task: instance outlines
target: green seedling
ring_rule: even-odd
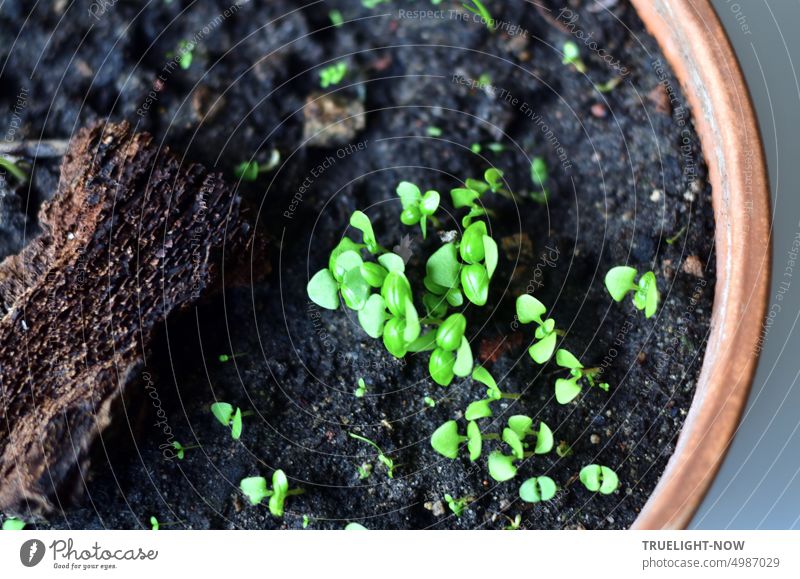
[[[394,476],[394,470],[395,466],[393,460],[388,457],[377,443],[367,438],[351,432],[348,433],[350,437],[368,444],[374,448],[378,453],[377,457],[378,461],[384,465],[387,469],[387,475],[391,480]]]
[[[566,65],[572,65],[579,73],[584,73],[588,70],[581,58],[578,45],[572,41],[566,41],[563,46],[563,58],[562,63]]]
[[[434,215],[439,207],[440,201],[440,195],[437,191],[429,190],[423,195],[418,187],[414,184],[407,181],[403,181],[397,187],[396,192],[400,198],[403,210],[401,214],[401,222],[408,226],[419,224],[424,239],[426,238],[427,230],[427,221],[429,218],[436,224],[438,223],[435,219]]]
[[[536,323],[538,327],[535,331],[536,342],[529,348],[529,354],[534,361],[540,364],[546,363],[552,356],[556,348],[557,336],[564,333],[555,328],[555,322],[553,318],[544,318],[547,308],[537,299],[527,294],[523,294],[517,298],[516,305],[517,316],[521,324]]]
[[[517,472],[517,468],[513,463],[518,459],[512,455],[506,455],[499,451],[494,451],[489,454],[487,463],[490,476],[495,480],[499,482],[504,482],[515,477]]]
[[[185,457],[185,451],[192,449],[200,448],[199,445],[193,445],[184,447],[180,442],[174,441],[171,445],[175,452],[175,456],[180,460],[183,460]]]
[[[390,312],[383,328],[383,343],[387,350],[397,358],[402,358],[411,349],[416,346],[415,342],[420,335],[421,327],[418,314],[412,300],[411,286],[405,274],[398,271],[390,271],[386,277],[381,290],[381,297],[385,306]],[[378,317],[385,315],[381,311]]]
[[[435,335],[435,348],[430,356],[429,365],[429,371],[432,378],[439,385],[448,386],[455,376],[464,377],[468,376],[472,370],[473,364],[473,356],[469,342],[464,334],[466,329],[466,318],[461,314],[452,314],[438,328]]]
[[[168,53],[167,58],[173,58],[177,57],[177,61],[181,69],[186,70],[190,68],[193,61],[193,53],[196,46],[191,41],[183,40],[179,42],[177,53]]]
[[[363,463],[357,467],[357,471],[359,480],[364,480],[368,479],[371,475],[373,470],[372,464],[367,462]]]
[[[329,11],[328,15],[331,22],[335,27],[341,27],[344,21],[343,16],[340,10],[335,9],[330,11]]]
[[[503,429],[502,440],[511,447],[512,453],[517,459],[521,459],[538,454],[545,454],[551,451],[554,443],[552,431],[544,422],[540,422],[538,430],[533,430],[533,419],[524,415],[515,415],[508,418],[508,427]],[[534,438],[535,442],[533,451],[525,452],[531,445],[524,440],[528,437]]]
[[[686,231],[687,230],[687,226],[683,226],[679,231],[672,236],[666,239],[665,240],[668,245],[672,245],[675,244]]]
[[[437,138],[442,136],[443,132],[442,129],[436,126],[428,126],[426,129],[426,134],[431,137]]]
[[[495,28],[495,22],[488,10],[481,0],[470,0],[471,4],[461,4],[465,9],[479,16],[481,20],[487,27],[490,31],[494,32]]]
[[[550,477],[544,476],[529,478],[520,486],[519,493],[520,498],[525,502],[534,503],[550,500],[557,493],[557,487],[555,483]]]
[[[474,462],[480,456],[482,449],[482,444],[484,439],[497,439],[499,435],[493,434],[482,434],[476,422],[470,421],[467,427],[467,434],[463,437],[458,430],[458,425],[455,420],[450,420],[441,425],[433,434],[431,438],[431,446],[437,452],[450,459],[456,459],[462,443],[466,442],[469,453],[470,460]]]
[[[265,498],[269,498],[268,506],[271,513],[277,517],[284,517],[285,501],[289,496],[295,496],[303,493],[304,489],[289,489],[289,484],[288,479],[283,470],[278,469],[273,473],[272,480],[272,488],[268,487],[265,477],[251,477],[240,480],[240,488],[252,505],[259,505]]]
[[[359,523],[351,522],[352,523],[348,523],[345,527],[344,530],[351,531],[364,531],[368,530],[367,528],[360,524]]]
[[[339,84],[345,76],[348,70],[348,66],[346,62],[342,61],[326,67],[319,71],[320,84],[321,88],[327,88]]]
[[[28,181],[29,177],[27,173],[15,162],[5,157],[0,156],[0,169],[9,173],[19,182],[24,184]]]
[[[273,148],[269,161],[265,163],[260,163],[257,161],[251,161],[243,162],[236,166],[234,170],[234,176],[244,181],[252,182],[257,180],[259,175],[272,171],[279,165],[281,158],[280,152]]]
[[[362,398],[366,394],[367,390],[366,384],[364,378],[359,378],[357,387],[354,393],[356,398]]]
[[[550,194],[547,185],[550,177],[548,168],[545,159],[541,157],[534,157],[531,163],[531,177],[534,189],[531,193],[531,198],[536,202],[542,204],[546,204],[549,199]]]
[[[236,358],[245,356],[245,354],[222,354],[218,356],[218,361],[221,363],[226,363],[231,361]]]
[[[17,518],[11,517],[13,518],[8,518],[3,521],[2,530],[9,531],[22,530],[26,525],[25,521]]]
[[[609,80],[603,83],[595,84],[594,86],[597,91],[604,94],[612,91],[621,83],[622,79],[621,77],[614,77]]]
[[[512,519],[506,516],[507,520],[509,521],[509,526],[508,524],[503,530],[517,530],[521,529],[522,517],[519,513]]]
[[[571,446],[567,442],[562,440],[556,447],[556,453],[560,458],[564,458],[572,455],[574,452]]]
[[[600,368],[585,368],[575,356],[565,349],[559,349],[556,354],[556,361],[557,365],[570,371],[571,378],[560,378],[556,380],[555,389],[556,401],[561,404],[567,404],[576,398],[580,393],[582,389],[581,380],[585,380],[592,387],[597,387],[604,391],[608,392],[609,388],[608,383],[602,382],[597,382],[595,379],[600,372]]]
[[[223,402],[211,404],[210,408],[213,415],[223,425],[231,429],[231,435],[234,440],[240,439],[242,433],[243,425],[242,418],[250,413],[243,413],[239,407],[234,410],[233,405]]]
[[[611,468],[595,464],[591,464],[584,467],[580,472],[579,477],[581,481],[587,489],[593,492],[598,492],[602,494],[611,494],[619,487],[619,480],[617,475]]]
[[[160,524],[158,520],[155,516],[151,516],[149,521],[151,525],[151,530],[156,531],[160,529]]]
[[[310,519],[308,515],[303,515],[302,520],[302,527],[303,529],[307,529],[310,523]]]
[[[633,301],[636,308],[640,310],[644,310],[646,319],[652,317],[656,311],[660,300],[655,273],[651,271],[645,273],[635,282],[638,272],[635,268],[627,266],[617,266],[608,271],[605,278],[605,285],[615,302],[621,302],[629,292],[634,292]]]
[[[429,407],[430,408],[434,408],[436,405],[436,401],[432,398],[428,396],[426,396],[423,401],[424,401],[425,405]]]
[[[444,499],[450,509],[456,517],[461,517],[464,511],[471,500],[470,496],[457,499],[453,498],[450,494],[445,494]]]

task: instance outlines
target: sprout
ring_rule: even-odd
[[[359,378],[357,383],[358,383],[357,389],[355,390],[354,394],[356,398],[362,398],[366,394],[367,390],[366,384],[364,378]]]
[[[549,179],[549,171],[545,159],[541,157],[534,157],[531,163],[531,179],[536,190],[531,193],[531,196],[534,201],[541,204],[546,204],[549,198],[549,190],[547,186]]]
[[[605,278],[605,286],[615,301],[621,302],[629,292],[634,291],[633,299],[635,307],[640,310],[644,310],[646,318],[653,316],[657,309],[659,301],[659,295],[655,273],[651,271],[644,273],[635,284],[634,280],[639,273],[635,268],[626,266],[617,266],[608,271]]]
[[[469,497],[465,497],[457,499],[453,498],[450,494],[445,494],[444,499],[448,506],[450,510],[454,513],[456,517],[461,517],[466,507],[472,499]]]
[[[581,380],[586,380],[592,387],[596,386],[607,392],[610,389],[608,383],[595,381],[595,377],[600,373],[601,368],[585,368],[575,356],[565,349],[559,349],[556,354],[556,363],[561,367],[570,370],[571,378],[560,378],[556,380],[555,389],[555,393],[558,403],[563,404],[567,404],[573,400],[580,394],[582,387],[580,383]]]
[[[178,47],[177,54],[171,52],[167,54],[168,58],[177,58],[177,61],[181,69],[186,70],[190,68],[193,61],[193,53],[195,46],[193,42],[186,40],[180,40]]]
[[[472,371],[473,359],[472,352],[468,341],[464,335],[466,327],[466,318],[461,314],[453,314],[440,325],[435,335],[436,348],[432,352],[429,362],[430,375],[436,383],[445,386],[449,385],[455,376],[465,377]]]
[[[423,400],[427,407],[434,408],[436,405],[436,401],[432,398],[428,396],[426,396]]]
[[[427,230],[427,221],[429,217],[436,223],[434,215],[438,208],[440,203],[440,195],[437,191],[429,190],[423,195],[417,186],[407,181],[403,181],[398,186],[396,191],[401,200],[403,210],[401,214],[401,222],[408,226],[419,224],[424,239],[426,238]]]
[[[377,458],[387,469],[387,474],[390,479],[393,478],[394,472],[394,462],[384,453],[379,445],[373,441],[367,438],[351,432],[350,431],[349,436],[357,440],[367,443],[377,450],[378,454]],[[370,470],[371,472],[371,465]]]
[[[181,443],[177,441],[173,441],[171,446],[175,451],[175,455],[179,460],[183,460],[185,457],[185,451],[192,449],[199,448],[199,446],[197,445],[188,446],[184,447]]]
[[[155,516],[151,516],[149,520],[149,521],[151,525],[151,530],[156,531],[160,529],[160,524],[158,520]]]
[[[357,530],[358,531],[364,531],[368,530],[367,528],[360,524],[359,523],[351,522],[352,523],[348,523],[345,527],[344,530],[351,531]]]
[[[347,62],[341,61],[337,63],[326,67],[319,71],[320,83],[321,88],[326,88],[340,83],[346,74],[348,69]]]
[[[523,501],[531,503],[536,503],[549,500],[556,494],[557,488],[556,484],[550,477],[544,476],[529,478],[520,486],[519,495]]]
[[[472,6],[465,4],[462,5],[465,9],[479,16],[481,20],[492,33],[495,29],[495,23],[491,15],[486,7],[481,0],[469,0],[472,4]]]
[[[517,298],[516,304],[517,316],[521,324],[536,323],[538,327],[535,332],[536,341],[529,349],[529,354],[536,363],[543,364],[551,358],[556,347],[557,336],[563,332],[555,329],[555,322],[553,318],[544,319],[543,317],[547,311],[546,307],[537,299],[527,294],[523,294]]]
[[[426,134],[431,137],[441,137],[443,133],[441,128],[434,126],[429,126],[426,130]]]
[[[21,183],[26,183],[29,178],[28,174],[15,162],[7,158],[0,155],[0,169],[4,170],[11,174],[15,179]]]
[[[579,477],[581,481],[587,489],[593,492],[598,492],[602,494],[611,494],[619,487],[619,480],[617,475],[611,468],[595,464],[591,464],[584,467],[580,472]]]
[[[309,516],[304,514],[302,518],[302,528],[304,529],[308,528],[309,524],[310,524],[310,520]]]
[[[337,9],[334,9],[329,11],[328,15],[331,22],[335,27],[339,27],[343,24],[344,20],[341,11]]]
[[[218,402],[211,405],[210,409],[215,418],[222,424],[231,429],[231,436],[234,440],[238,440],[241,436],[243,427],[242,419],[245,415],[240,408],[236,408],[235,413],[232,404],[222,402]]]
[[[522,518],[520,514],[517,514],[513,519],[506,517],[509,521],[509,526],[508,524],[503,530],[519,530],[521,527]]]
[[[240,489],[247,497],[252,505],[259,505],[265,498],[269,498],[268,506],[271,513],[277,517],[283,517],[284,513],[284,505],[287,497],[301,494],[305,491],[302,489],[289,489],[289,484],[288,479],[283,470],[278,469],[273,473],[272,480],[272,488],[268,488],[266,479],[262,477],[251,477],[241,480],[240,485]]]
[[[273,149],[271,153],[268,163],[260,163],[257,161],[251,161],[243,162],[236,166],[234,170],[234,176],[244,181],[252,182],[257,180],[260,174],[271,171],[277,167],[281,158],[280,153],[277,149]]]
[[[460,435],[458,429],[458,425],[455,420],[450,420],[441,425],[433,434],[431,438],[431,445],[435,451],[444,456],[453,459],[457,458],[460,447],[462,443],[467,442],[467,448],[469,452],[470,459],[473,463],[480,456],[482,449],[482,443],[484,439],[498,439],[497,434],[482,434],[476,422],[471,420],[468,424],[465,436]]]
[[[563,46],[563,57],[562,64],[574,66],[577,71],[581,73],[585,73],[587,69],[580,56],[580,51],[577,44],[572,41],[566,41]]]
[[[565,441],[561,440],[556,447],[556,453],[559,457],[564,458],[570,456],[574,453],[571,446]]]
[[[489,454],[488,461],[488,469],[491,477],[498,482],[504,482],[515,477],[518,469],[513,464],[517,457],[506,455],[498,451],[494,451]]]

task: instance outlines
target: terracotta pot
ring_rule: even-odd
[[[762,322],[767,309],[771,259],[769,227],[769,191],[766,165],[756,119],[743,76],[732,48],[709,0],[631,0],[648,30],[656,39],[683,88],[690,105],[709,171],[716,224],[715,234],[717,277],[710,334],[696,393],[675,450],[656,488],[634,524],[634,528],[683,528],[687,526],[713,480],[738,426],[758,360]]]

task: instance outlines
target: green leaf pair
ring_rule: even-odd
[[[251,477],[240,480],[240,490],[245,494],[252,505],[259,505],[265,498],[269,498],[268,506],[271,513],[277,517],[283,517],[286,497],[294,495],[300,494],[304,491],[301,489],[290,490],[287,476],[282,470],[278,469],[273,473],[272,480],[272,488],[268,487],[266,479],[262,477]]]
[[[529,354],[534,361],[540,364],[546,363],[552,356],[556,346],[558,332],[555,328],[555,321],[551,318],[543,318],[548,309],[537,299],[527,294],[523,294],[517,298],[516,305],[517,316],[521,324],[536,323],[538,327],[535,331],[536,342],[529,349]]]
[[[469,342],[465,336],[466,324],[466,318],[461,314],[452,314],[440,325],[435,334],[435,348],[432,353],[429,362],[429,371],[432,378],[439,385],[448,386],[455,376],[464,377],[469,375],[473,367],[473,356]]]
[[[567,404],[576,398],[580,393],[582,389],[580,381],[585,379],[592,387],[596,386],[607,392],[609,389],[609,384],[604,382],[598,383],[595,382],[595,376],[600,371],[596,368],[586,369],[574,355],[565,349],[559,349],[556,353],[556,362],[558,366],[570,370],[571,378],[560,378],[556,380],[555,389],[556,400],[560,404]]]
[[[414,184],[407,181],[403,181],[398,186],[396,191],[401,200],[403,210],[401,214],[401,222],[408,226],[419,224],[424,239],[426,238],[427,230],[427,222],[428,218],[433,218],[440,204],[440,195],[437,191],[429,190],[423,195],[418,187]]]
[[[579,477],[581,481],[587,489],[593,492],[598,492],[602,494],[611,494],[619,487],[619,480],[617,474],[611,468],[595,464],[591,464],[584,467],[580,472]]]
[[[433,434],[431,438],[431,446],[437,452],[450,459],[456,459],[462,443],[466,442],[469,453],[470,460],[474,462],[481,455],[482,447],[483,437],[476,422],[470,421],[467,426],[466,436],[462,436],[459,432],[456,420],[450,420],[441,425]]]
[[[545,476],[541,476],[528,479],[520,486],[519,493],[520,498],[525,502],[536,503],[549,500],[555,496],[557,489],[556,483],[549,477]]]
[[[211,405],[210,409],[215,418],[222,424],[231,429],[231,437],[235,440],[240,439],[243,428],[242,420],[243,416],[240,408],[234,409],[231,404],[223,402],[218,402]]]
[[[553,434],[551,430],[544,422],[540,422],[538,430],[533,430],[533,419],[527,416],[521,415],[513,415],[508,420],[508,427],[503,430],[502,436],[502,440],[511,447],[512,453],[516,458],[521,460],[525,455],[525,451],[530,445],[525,442],[525,438],[531,436],[535,438],[535,444],[533,452],[536,454],[545,454],[551,451],[554,445]]]
[[[627,266],[617,266],[608,271],[605,278],[605,285],[615,302],[621,302],[629,292],[634,291],[633,299],[635,307],[640,310],[644,310],[646,318],[652,317],[656,312],[660,298],[657,286],[657,281],[654,272],[649,271],[644,274],[635,282],[638,272],[635,268]]]

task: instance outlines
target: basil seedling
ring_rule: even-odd
[[[408,226],[419,224],[424,239],[428,231],[426,225],[429,218],[435,220],[434,215],[438,208],[440,203],[440,195],[437,191],[429,190],[423,195],[418,187],[414,184],[407,181],[403,181],[398,186],[396,191],[401,200],[403,210],[401,214],[401,222]]]
[[[233,405],[223,402],[211,404],[210,408],[213,415],[221,424],[231,429],[231,436],[234,440],[238,440],[241,436],[243,427],[242,419],[245,414],[238,408],[234,411]]]
[[[539,364],[543,364],[551,358],[556,347],[557,336],[564,333],[555,328],[555,320],[551,318],[544,319],[547,309],[539,300],[527,294],[523,294],[517,298],[516,305],[517,316],[521,324],[536,323],[538,327],[535,331],[536,342],[529,349],[529,353],[532,359]]]
[[[529,478],[520,486],[519,493],[520,498],[525,502],[534,503],[550,500],[557,493],[557,487],[555,483],[550,477],[544,476]]]
[[[445,494],[444,499],[450,509],[456,517],[461,517],[465,509],[470,501],[470,497],[465,497],[456,499],[449,494]]]
[[[343,79],[347,72],[348,68],[347,63],[342,61],[326,67],[319,71],[320,84],[321,88],[327,88],[331,86],[339,84]]]
[[[448,458],[453,459],[457,458],[460,447],[462,443],[466,442],[469,453],[470,460],[474,462],[481,455],[483,439],[498,439],[498,434],[482,434],[476,422],[471,420],[467,426],[466,435],[462,436],[458,430],[458,425],[455,420],[450,420],[441,425],[433,434],[431,438],[431,446],[437,452]]]
[[[585,368],[575,356],[565,349],[559,349],[556,354],[556,363],[561,367],[570,370],[571,378],[560,378],[556,380],[555,389],[556,401],[561,404],[567,404],[576,398],[580,393],[582,389],[580,381],[585,379],[591,387],[597,386],[602,390],[608,392],[609,388],[608,383],[602,382],[596,382],[595,378],[600,372],[600,368]]]
[[[593,492],[598,492],[602,494],[611,494],[619,487],[619,480],[617,475],[611,468],[595,464],[591,464],[584,467],[580,472],[579,477],[581,481],[587,489]]]
[[[288,479],[283,470],[278,469],[273,473],[272,480],[272,488],[268,487],[266,479],[262,477],[251,477],[241,480],[240,485],[241,491],[245,494],[252,505],[259,505],[265,498],[269,498],[268,506],[271,513],[277,517],[283,517],[285,505],[285,501],[287,497],[301,494],[305,491],[302,489],[289,489],[289,484]]]
[[[368,444],[378,451],[377,460],[387,468],[387,474],[390,479],[392,479],[394,474],[394,468],[395,466],[393,460],[388,457],[377,443],[367,438],[351,432],[348,433],[350,437]]]
[[[649,318],[655,314],[659,301],[659,295],[655,273],[649,270],[639,278],[638,282],[634,282],[638,272],[635,268],[626,266],[617,266],[608,271],[605,278],[605,285],[615,302],[621,302],[629,292],[634,291],[633,300],[636,308],[645,312],[645,317]]]
[[[572,65],[579,73],[585,73],[587,69],[580,56],[580,51],[578,45],[572,41],[566,41],[563,46],[563,58],[562,63],[566,65]]]

